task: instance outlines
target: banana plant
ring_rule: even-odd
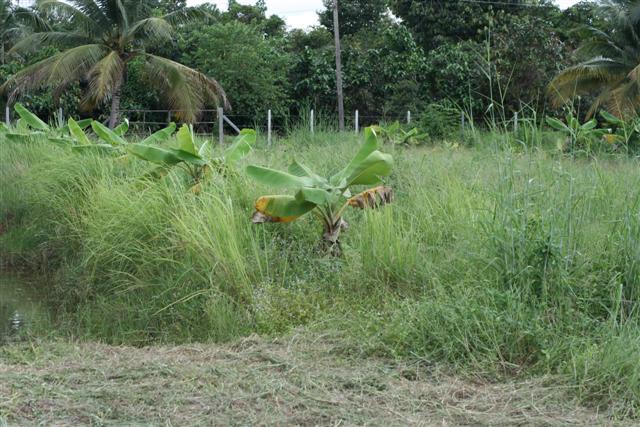
[[[419,145],[427,139],[429,135],[425,132],[421,133],[419,129],[415,127],[407,131],[403,130],[401,123],[397,121],[385,127],[378,125],[374,127],[376,131],[382,139],[397,145],[403,145],[412,146]]]
[[[610,129],[597,129],[597,121],[592,119],[582,124],[570,112],[566,117],[566,124],[556,118],[548,117],[546,119],[547,124],[552,128],[564,134],[567,139],[568,146],[571,151],[578,149],[582,149],[590,153],[593,145],[602,140],[604,136],[611,133]]]
[[[4,134],[10,140],[17,142],[26,142],[30,141],[35,137],[45,137],[51,142],[66,145],[72,145],[74,141],[70,138],[71,134],[68,125],[60,127],[50,126],[29,110],[20,103],[16,103],[14,107],[15,111],[20,117],[17,122],[15,128],[10,128],[5,126]],[[77,121],[77,125],[84,129],[92,122],[91,118]]]
[[[619,143],[624,145],[628,150],[630,146],[640,144],[640,117],[636,117],[628,121],[621,119],[606,111],[601,111],[600,116],[604,121],[606,123],[614,128],[614,132],[610,135],[605,135],[605,140],[611,144],[616,145]]]
[[[313,213],[320,219],[324,227],[322,240],[332,254],[337,255],[341,254],[340,233],[349,226],[343,218],[344,211],[349,206],[362,209],[373,208],[389,203],[393,200],[393,190],[381,184],[382,178],[390,175],[393,165],[392,155],[378,151],[379,145],[375,127],[367,127],[365,131],[365,141],[355,156],[344,169],[327,178],[320,176],[294,159],[286,172],[255,165],[248,166],[246,171],[249,176],[259,182],[277,188],[287,188],[292,190],[293,195],[269,195],[258,198],[255,203],[255,212],[252,217],[252,222],[256,224],[271,222],[289,223],[308,213]],[[375,186],[352,197],[351,188],[360,185]]]
[[[221,157],[210,159],[204,157],[209,143],[205,141],[202,145],[198,146],[195,140],[192,127],[188,125],[183,125],[176,134],[175,146],[166,148],[151,144],[159,141],[171,134],[169,128],[157,132],[139,143],[129,144],[126,149],[133,155],[148,162],[158,165],[158,167],[152,171],[151,176],[160,177],[166,175],[173,167],[181,168],[189,175],[192,185],[191,190],[196,193],[200,191],[200,182],[213,170],[221,171],[232,166],[250,152],[256,140],[256,132],[250,128],[242,130],[231,146],[227,148]]]

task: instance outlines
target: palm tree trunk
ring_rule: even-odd
[[[111,107],[109,121],[108,125],[112,130],[116,126],[118,119],[120,107],[121,93],[123,77],[116,83],[112,96]]]

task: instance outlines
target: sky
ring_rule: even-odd
[[[305,29],[318,24],[318,19],[316,11],[323,9],[323,4],[322,0],[266,0],[268,10],[268,14],[275,14],[284,18],[290,28],[300,28]],[[188,5],[196,5],[206,2],[216,4],[220,10],[226,10],[228,6],[228,0],[188,0]],[[556,0],[556,3],[562,8],[568,7],[578,2],[580,0]],[[248,4],[255,4],[255,0],[239,0],[239,3]]]

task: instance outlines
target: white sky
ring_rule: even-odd
[[[322,0],[266,0],[268,10],[268,14],[275,14],[284,18],[289,27],[305,29],[318,23],[316,11],[323,9],[323,4]],[[189,0],[186,2],[190,5],[202,4],[206,2],[216,4],[220,10],[226,10],[228,6],[228,0]],[[580,0],[556,0],[556,3],[562,8],[568,7],[578,2]],[[239,3],[246,4],[255,4],[255,0],[239,0]]]

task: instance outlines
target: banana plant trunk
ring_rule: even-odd
[[[348,223],[340,217],[338,219],[332,222],[325,221],[324,224],[323,243],[325,247],[332,255],[337,256],[341,256],[342,253],[340,241],[340,233],[348,229]]]

